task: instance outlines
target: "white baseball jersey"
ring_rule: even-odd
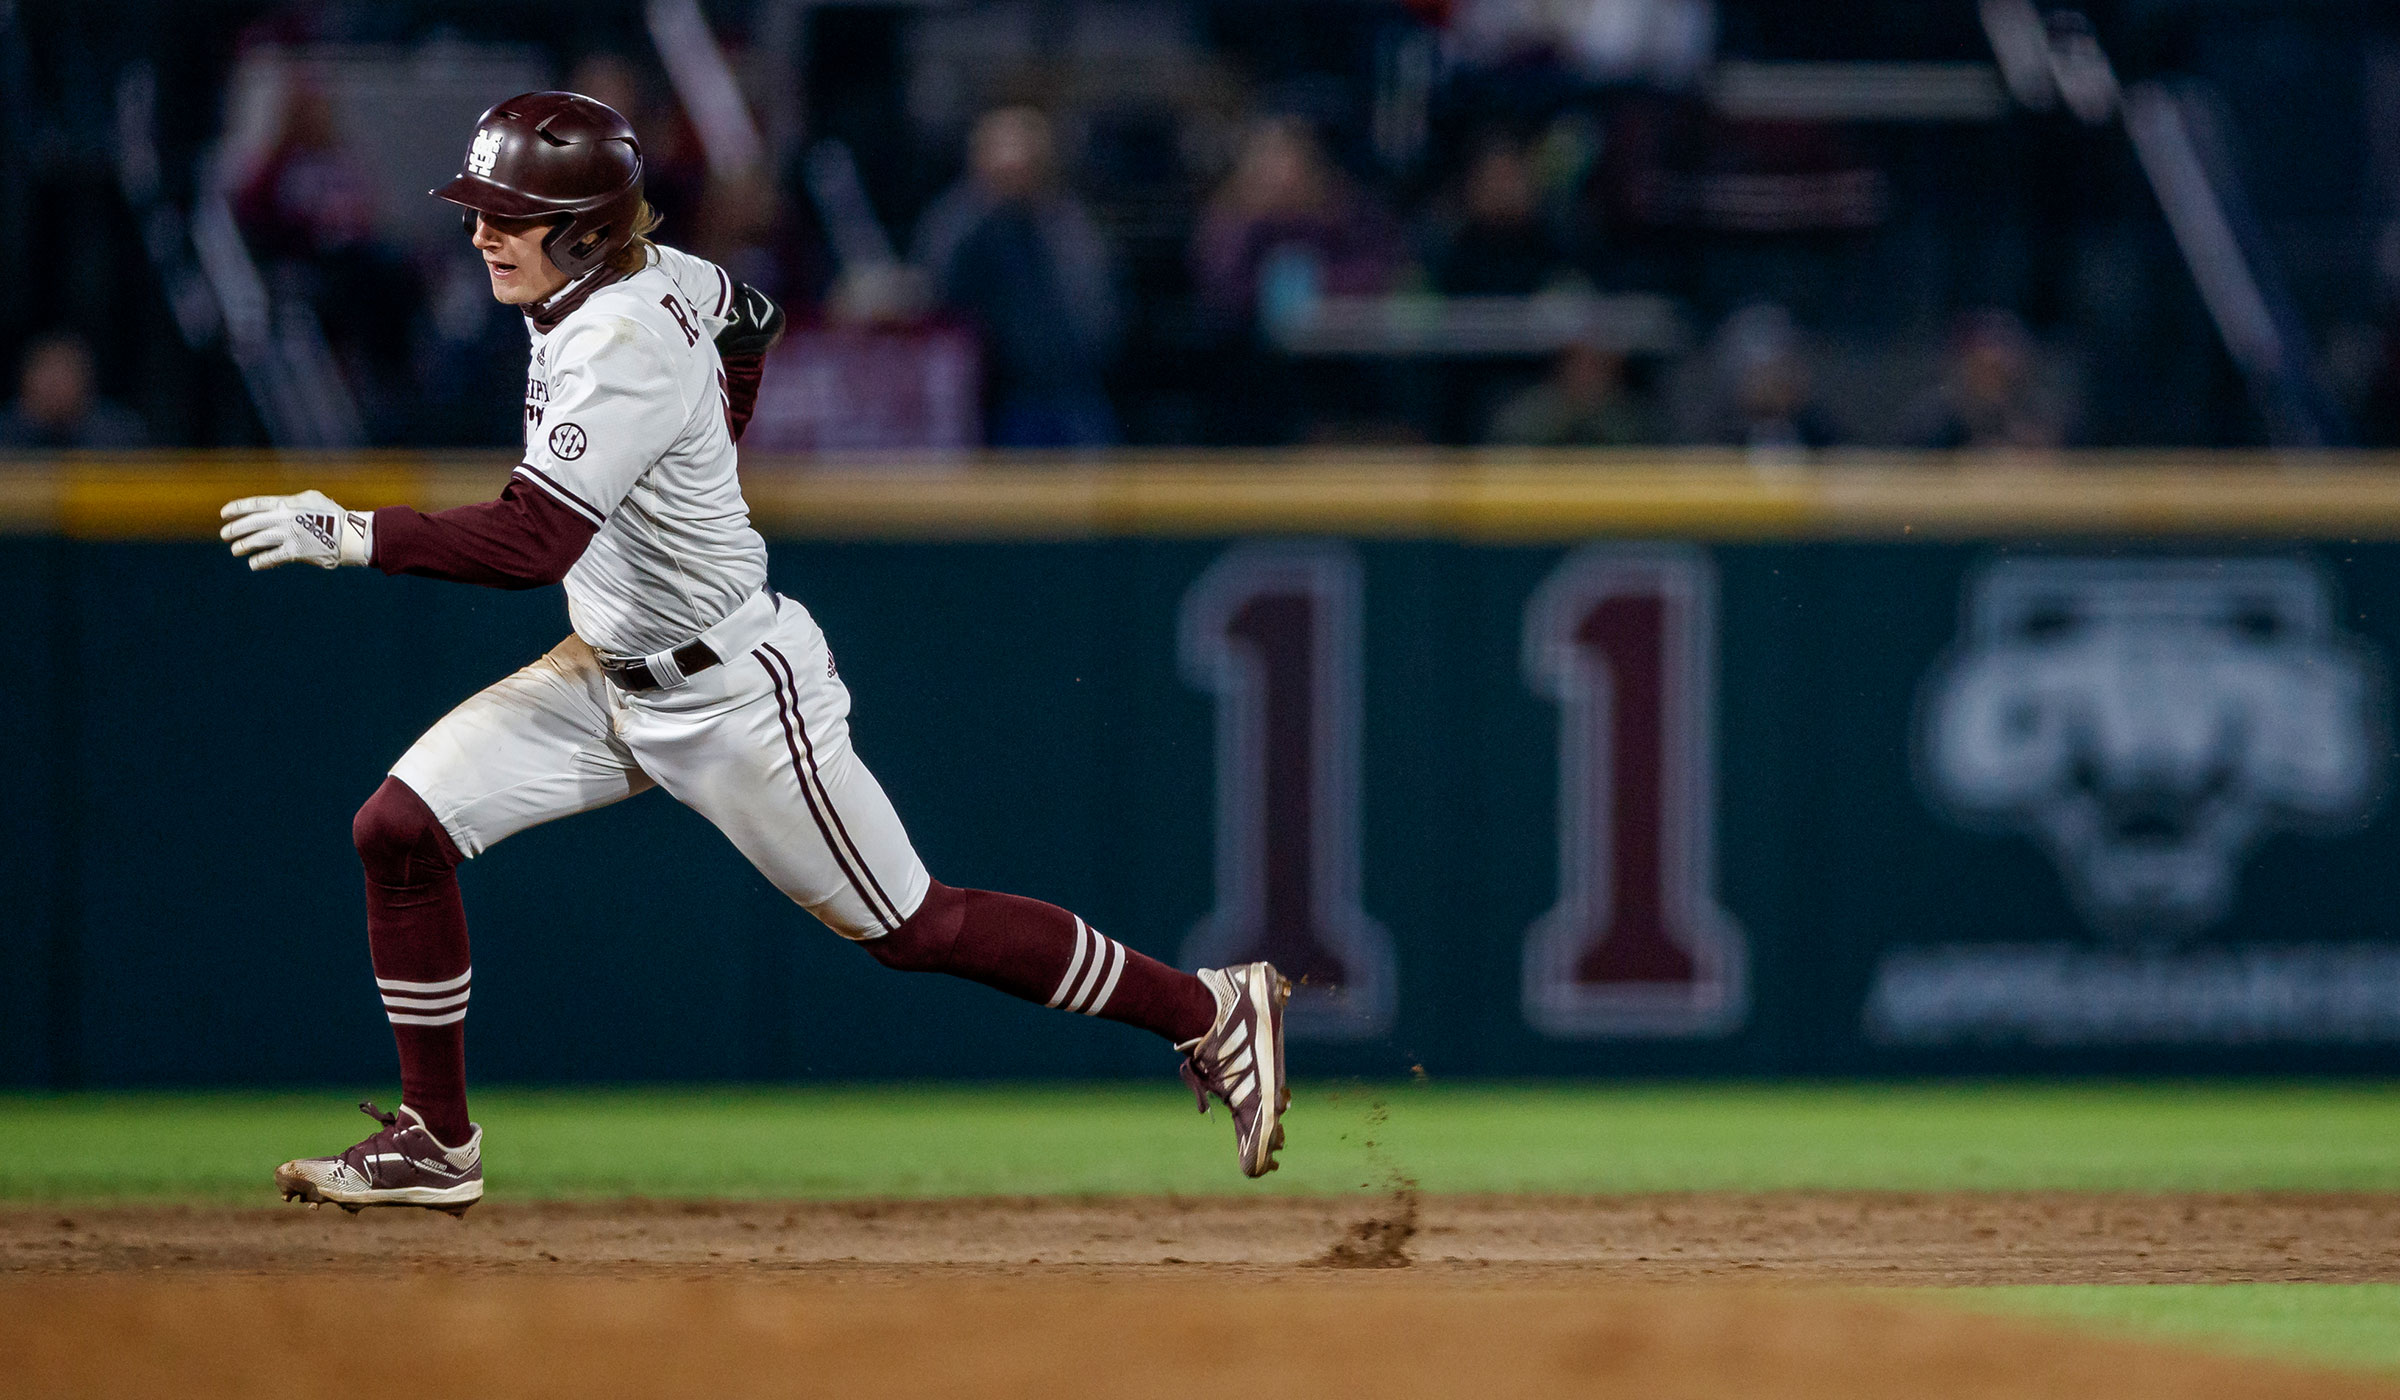
[[[564,581],[575,632],[604,654],[626,659],[666,651],[690,641],[762,589],[767,556],[741,493],[715,334],[727,324],[735,286],[722,268],[661,245],[643,270],[594,292],[546,334],[528,322],[533,354],[527,381],[525,459],[517,473],[596,526],[597,533]]]
[[[897,929],[923,902],[931,881],[888,797],[849,744],[850,697],[815,621],[800,603],[765,591],[766,556],[740,489],[713,337],[732,308],[733,284],[718,267],[664,247],[641,273],[599,289],[534,342],[522,477],[599,528],[564,580],[577,636],[455,708],[417,741],[391,770],[429,805],[461,853],[472,858],[518,830],[662,787],[710,820],[784,893],[848,938],[876,938]],[[721,663],[652,691],[626,692],[606,678],[595,653],[654,658],[697,638],[707,641]]]

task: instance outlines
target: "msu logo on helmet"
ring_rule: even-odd
[[[466,169],[471,174],[488,177],[493,173],[504,137],[501,132],[495,129],[485,128],[477,132],[466,160]]]

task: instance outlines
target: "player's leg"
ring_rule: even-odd
[[[400,1050],[404,1102],[418,1110],[443,1141],[459,1141],[468,1132],[464,1086],[463,1025],[471,982],[467,924],[454,871],[458,865],[530,826],[618,802],[652,785],[614,734],[606,681],[588,645],[572,635],[551,652],[458,705],[411,747],[360,813],[353,830],[366,874],[370,943],[378,981]]]
[[[717,825],[778,888],[889,967],[959,976],[1037,1003],[1141,1026],[1186,1051],[1183,1072],[1205,1111],[1212,1092],[1233,1112],[1241,1170],[1254,1177],[1274,1168],[1288,1096],[1282,1050],[1283,979],[1265,962],[1188,974],[1134,951],[1064,909],[1022,896],[950,888],[930,879],[884,792],[850,746],[849,699],[815,623],[800,605],[783,599],[772,631],[760,644],[672,690],[631,697],[620,732],[646,772]]]
[[[371,961],[399,1052],[402,1104],[415,1112],[440,1142],[458,1144],[470,1137],[464,1070],[464,1020],[472,983],[467,922],[455,870],[464,857],[420,795],[399,777],[388,776],[353,819],[353,840],[363,868]]]
[[[861,940],[861,945],[887,967],[959,975],[1044,1004],[1142,1026],[1167,1038],[1186,1054],[1181,1072],[1205,1114],[1210,1093],[1226,1102],[1235,1122],[1238,1160],[1247,1176],[1273,1171],[1284,1137],[1280,1119],[1290,1099],[1283,1061],[1282,1017],[1289,985],[1264,961],[1185,974],[1101,934],[1067,911],[1026,897],[933,884],[918,909],[890,933]]]
[[[358,814],[352,830],[364,870],[371,958],[400,1059],[403,1103],[380,1132],[338,1157],[288,1162],[277,1178],[289,1194],[348,1205],[397,1203],[462,1206],[480,1195],[479,1133],[469,1120],[465,1090],[464,1023],[472,980],[467,923],[455,873],[458,864],[528,826],[619,801],[652,785],[613,733],[605,681],[588,647],[572,636],[549,654],[461,704],[416,742]]]
[[[709,818],[783,892],[889,967],[956,975],[1040,1004],[1139,1026],[1187,1048],[1217,1023],[1220,999],[1203,980],[1138,953],[1055,905],[1015,895],[953,888],[930,879],[888,798],[849,743],[849,693],[833,670],[822,634],[802,606],[784,599],[774,632],[757,647],[673,691],[635,697],[628,707],[624,735],[643,765],[671,793]]]

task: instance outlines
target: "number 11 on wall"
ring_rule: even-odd
[[[1359,808],[1360,570],[1355,555],[1338,542],[1240,544],[1214,562],[1184,597],[1178,645],[1185,678],[1216,698],[1216,908],[1199,923],[1183,952],[1186,966],[1269,959],[1296,984],[1289,1018],[1293,1034],[1320,1039],[1368,1038],[1389,1029],[1397,999],[1391,938],[1361,905]]]
[[[1714,859],[1715,579],[1705,554],[1672,546],[1604,545],[1571,554],[1535,593],[1524,615],[1523,662],[1528,685],[1560,707],[1557,902],[1528,931],[1523,964],[1525,1015],[1535,1029],[1559,1037],[1692,1036],[1730,1033],[1747,1015],[1745,943],[1737,926],[1717,902]]]
[[[1556,902],[1527,932],[1523,958],[1524,1015],[1536,1031],[1563,1038],[1707,1036],[1737,1030],[1747,1013],[1745,940],[1715,898],[1714,840],[1715,586],[1706,555],[1674,546],[1606,545],[1571,553],[1529,600],[1521,643],[1527,684],[1559,707]],[[1187,966],[1267,957],[1299,983],[1292,1010],[1293,1033],[1323,1039],[1371,1037],[1391,1026],[1397,992],[1391,936],[1360,904],[1360,571],[1355,555],[1341,543],[1249,543],[1221,555],[1184,597],[1178,640],[1186,680],[1216,697],[1216,904],[1184,948]],[[1523,839],[1540,840],[1539,814],[1524,813]]]

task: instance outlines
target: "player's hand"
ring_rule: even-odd
[[[728,323],[714,338],[725,372],[726,415],[729,432],[738,444],[753,414],[763,373],[763,359],[784,334],[786,316],[782,309],[763,293],[746,284],[737,284]]]
[[[786,319],[783,309],[763,293],[748,284],[736,284],[728,324],[713,338],[721,357],[762,356],[774,347],[785,331]]]
[[[247,557],[251,570],[263,570],[301,561],[328,569],[343,565],[365,565],[372,549],[372,517],[364,512],[350,512],[319,492],[312,490],[297,495],[248,497],[228,503],[219,514],[227,522],[219,532],[237,557]]]

